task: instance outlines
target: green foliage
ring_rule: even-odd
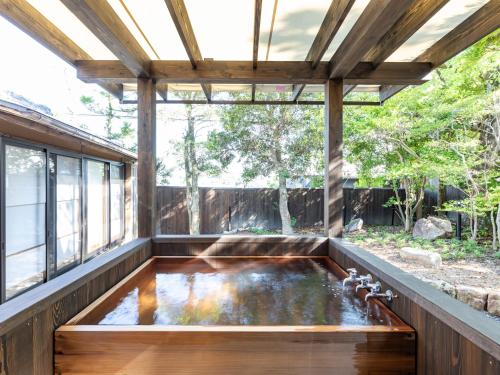
[[[243,106],[234,105],[219,107],[219,115],[223,128],[219,131],[212,131],[209,137],[208,146],[212,154],[212,158],[218,160],[222,168],[227,167],[235,158],[243,164],[242,176],[245,181],[249,181],[261,176],[273,176],[277,179],[293,179],[310,175],[320,175],[322,159],[323,131],[322,109],[314,106],[267,105],[253,106]]]
[[[414,238],[403,230],[397,228],[379,226],[381,227],[369,227],[364,231],[347,234],[347,238],[358,245],[368,247],[375,246],[400,248],[405,246],[419,248],[440,253],[443,259],[447,260],[451,260],[482,257],[489,253],[489,247],[487,243],[480,243],[470,240],[461,241],[456,239],[439,239],[432,241]]]
[[[358,186],[377,187],[383,185],[392,186],[395,191],[402,187],[406,193],[391,200],[386,205],[396,205],[398,214],[406,223],[408,232],[425,188],[429,188],[429,181],[434,178],[442,185],[451,185],[463,190],[466,200],[451,202],[440,208],[444,211],[454,211],[466,214],[470,222],[471,237],[474,241],[480,232],[478,224],[485,222],[494,227],[491,215],[500,208],[500,155],[500,128],[498,123],[500,103],[500,32],[498,31],[480,41],[434,72],[432,80],[424,85],[405,90],[379,107],[345,107],[345,155],[348,161],[356,165],[359,173]]]

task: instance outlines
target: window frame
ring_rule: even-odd
[[[0,142],[0,155],[1,159],[0,174],[0,188],[1,192],[0,199],[0,238],[1,247],[0,261],[1,265],[0,274],[0,290],[0,304],[10,300],[48,281],[49,278],[48,273],[49,235],[48,230],[48,209],[49,205],[48,176],[49,169],[48,150],[42,145],[27,141],[24,141],[12,138],[6,138],[2,136]],[[7,298],[6,291],[6,203],[6,146],[16,147],[45,152],[45,243],[45,267],[42,280],[14,294]]]
[[[126,236],[126,163],[106,159],[86,154],[66,150],[46,144],[0,135],[0,304],[4,303],[84,263],[121,244]],[[46,196],[45,207],[45,257],[46,261],[43,280],[7,298],[6,297],[6,208],[5,204],[6,192],[6,162],[5,158],[6,146],[12,146],[45,152],[45,192]],[[80,181],[80,195],[81,199],[80,206],[80,259],[59,269],[57,267],[57,156],[69,157],[79,159],[81,168]],[[105,180],[107,184],[106,192],[108,196],[107,213],[107,241],[106,245],[97,250],[89,257],[85,257],[87,250],[87,236],[88,232],[87,219],[87,160],[105,163]],[[120,238],[111,243],[111,188],[110,173],[111,165],[123,167],[124,200],[123,209],[123,232]],[[55,170],[51,173],[51,165],[53,161]]]

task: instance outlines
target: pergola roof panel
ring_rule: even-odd
[[[277,61],[304,60],[328,10],[331,0],[282,0],[277,3],[275,19],[270,46],[268,60],[273,61]],[[267,50],[272,21],[272,14],[275,0],[263,0],[263,14],[262,16],[259,55],[259,60],[266,60]]]
[[[367,6],[370,0],[356,0],[355,2],[334,38],[331,42],[329,47],[325,53],[322,59],[324,61],[329,61],[354,25]]]
[[[126,24],[144,49],[152,59],[181,60],[188,60],[187,54],[173,22],[164,0],[150,0],[146,1],[132,0],[109,0],[109,2],[125,24]],[[131,16],[126,12],[130,12]],[[137,24],[134,24],[134,19]]]
[[[385,61],[412,61],[415,59],[449,32],[487,3],[489,0],[451,0],[441,9],[403,44]]]
[[[254,0],[219,0],[215,1],[195,0],[185,0],[185,5],[203,58],[209,58],[219,60],[251,60],[253,48],[253,26]]]
[[[64,32],[67,36],[94,59],[99,60],[113,60],[117,59],[113,53],[70,11],[58,0],[27,0],[31,5],[41,13],[58,28]]]

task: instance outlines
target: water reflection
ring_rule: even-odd
[[[363,299],[355,296],[352,289],[343,289],[341,281],[331,270],[324,259],[236,259],[219,259],[209,264],[200,259],[188,260],[174,264],[169,260],[159,263],[156,268],[156,272],[145,275],[104,317],[98,324],[146,324],[169,325],[370,325],[390,324],[383,312],[376,305],[370,304],[370,310]]]

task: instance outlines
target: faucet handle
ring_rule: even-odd
[[[372,293],[376,294],[381,292],[382,286],[381,288],[381,283],[378,281],[373,284],[370,284],[370,288]]]
[[[355,268],[349,268],[345,271],[347,271],[351,277],[356,277],[358,272],[357,273],[357,269]]]
[[[366,274],[368,275],[361,275],[359,278],[359,280],[363,286],[365,286],[372,282],[373,279],[372,278],[371,274]]]

